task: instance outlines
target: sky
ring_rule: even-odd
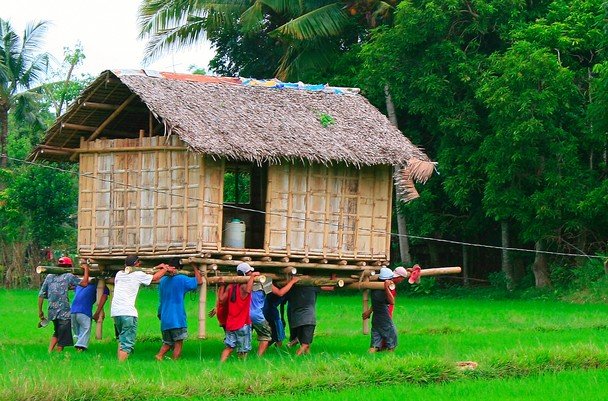
[[[58,63],[62,61],[65,47],[74,48],[77,43],[81,43],[86,58],[76,73],[89,73],[95,77],[104,70],[113,69],[138,69],[145,68],[158,71],[187,72],[191,64],[207,69],[208,63],[214,54],[208,42],[195,47],[166,56],[146,66],[142,63],[145,41],[138,40],[137,11],[141,0],[0,0],[0,18],[10,21],[13,28],[21,37],[28,22],[45,20],[50,22],[45,36],[46,40],[43,49],[55,57]]]

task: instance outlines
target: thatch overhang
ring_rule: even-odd
[[[422,163],[423,181],[432,173],[432,164],[424,152],[414,145],[379,111],[362,96],[354,94],[340,94],[302,90],[244,86],[238,78],[224,78],[182,74],[159,73],[137,70],[122,71],[105,71],[89,86],[48,131],[43,143],[34,152],[31,157],[56,161],[69,160],[80,145],[81,139],[90,140],[97,138],[136,138],[141,130],[159,135],[176,134],[192,151],[217,157],[261,163],[280,163],[286,161],[299,161],[328,164],[413,166]]]

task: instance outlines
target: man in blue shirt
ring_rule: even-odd
[[[87,350],[91,332],[92,319],[97,321],[109,294],[109,288],[104,285],[103,292],[98,303],[95,314],[92,312],[93,306],[97,300],[97,287],[96,282],[92,282],[85,287],[76,287],[75,292],[75,296],[71,308],[71,317],[72,329],[77,339],[75,347],[78,351],[83,351]]]
[[[187,319],[184,302],[184,297],[187,292],[196,290],[198,285],[202,284],[202,277],[198,268],[194,267],[194,271],[195,277],[188,277],[184,275],[172,273],[168,276],[162,277],[159,284],[159,294],[160,302],[158,311],[161,324],[162,339],[163,343],[156,357],[157,360],[162,360],[167,352],[173,348],[172,358],[175,360],[179,358],[181,354],[183,344],[183,340],[187,338]]]

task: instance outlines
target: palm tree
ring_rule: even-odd
[[[277,69],[277,77],[283,78],[296,75],[298,71],[305,67],[320,67],[332,60],[330,53],[332,48],[329,44],[336,44],[336,39],[354,25],[366,28],[371,28],[388,19],[395,5],[398,0],[309,0],[305,1],[297,0],[142,0],[140,7],[140,37],[149,38],[145,59],[149,61],[166,52],[194,44],[201,40],[209,30],[213,31],[223,24],[238,25],[244,33],[255,33],[272,26],[270,34],[283,44],[283,53]]]
[[[28,24],[21,38],[13,29],[9,21],[0,19],[0,122],[1,126],[0,141],[1,167],[6,167],[7,162],[6,147],[8,132],[8,118],[9,112],[14,112],[16,117],[28,120],[35,120],[35,116],[31,112],[33,103],[39,95],[28,90],[34,82],[38,81],[47,70],[49,58],[48,54],[40,52],[43,37],[46,32],[47,22],[43,21]]]

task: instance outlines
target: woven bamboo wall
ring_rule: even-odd
[[[224,162],[189,152],[178,138],[173,136],[132,139],[99,140],[81,143],[80,154],[79,215],[78,246],[81,256],[138,254],[197,253],[204,251],[221,251]],[[292,256],[320,256],[330,258],[389,259],[392,184],[389,166],[355,168],[342,165],[333,166],[285,164],[268,167],[264,252]]]
[[[341,165],[328,167],[321,165],[310,166],[285,164],[269,167],[269,174],[265,244],[266,251],[272,252],[283,251],[290,255],[319,255],[330,257],[363,259],[371,257],[388,259],[390,254],[390,224],[392,189],[390,167],[386,166],[365,167],[358,169]]]
[[[172,136],[167,139],[163,137],[146,137],[134,139],[97,140],[89,143],[82,142],[80,150],[79,216],[78,244],[80,255],[107,255],[133,253],[182,253],[199,252],[204,249],[219,250],[221,241],[219,229],[222,219],[223,162],[191,153],[177,137]]]

